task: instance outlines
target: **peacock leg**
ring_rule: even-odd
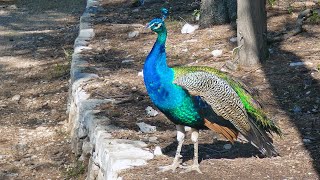
[[[190,166],[184,167],[182,168],[186,168],[184,169],[186,170],[181,173],[193,171],[197,171],[197,172],[202,174],[202,173],[199,168],[198,157],[198,143],[199,131],[196,129],[192,128],[191,131],[191,139],[194,144],[194,155],[193,164]]]
[[[160,167],[160,171],[163,172],[170,170],[172,170],[174,173],[176,169],[177,168],[179,167],[181,162],[180,158],[183,157],[180,154],[182,146],[184,141],[185,135],[185,131],[184,126],[180,125],[178,125],[176,126],[177,130],[177,134],[178,146],[177,148],[175,157],[172,164],[167,166],[164,166]]]

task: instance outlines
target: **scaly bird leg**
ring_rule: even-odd
[[[176,169],[177,168],[179,167],[181,162],[180,158],[183,157],[180,154],[182,146],[184,141],[185,135],[185,131],[184,126],[180,125],[178,125],[176,126],[177,130],[177,134],[178,146],[177,148],[175,157],[173,163],[171,165],[165,166],[160,167],[160,171],[163,172],[170,170],[172,170],[174,173]]]
[[[196,129],[192,128],[191,131],[191,139],[194,144],[194,155],[193,164],[190,166],[184,167],[186,170],[182,172],[198,171],[197,172],[202,174],[202,173],[199,168],[198,157],[198,143],[199,131]]]

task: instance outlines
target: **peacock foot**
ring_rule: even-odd
[[[160,171],[158,172],[165,172],[171,170],[173,171],[171,172],[175,172],[178,167],[181,168],[183,167],[180,165],[180,162],[175,162],[172,164],[167,166],[163,166],[159,167]]]
[[[183,170],[184,169],[186,170],[179,172],[181,173],[185,173],[193,171],[197,171],[198,173],[202,174],[202,173],[199,167],[199,164],[194,164],[190,166],[182,166]]]

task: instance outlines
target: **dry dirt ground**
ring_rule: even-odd
[[[274,135],[274,143],[281,155],[273,158],[262,158],[257,150],[249,144],[235,143],[229,151],[222,147],[229,142],[209,131],[201,131],[200,138],[200,168],[204,174],[193,172],[182,174],[169,172],[157,174],[158,166],[167,165],[172,162],[176,146],[174,125],[161,114],[155,117],[148,117],[144,109],[148,106],[154,107],[146,93],[142,79],[138,74],[142,69],[144,61],[156,39],[156,34],[143,28],[145,24],[153,18],[160,16],[159,9],[164,6],[170,9],[171,16],[167,18],[166,23],[168,31],[167,49],[167,57],[169,65],[203,65],[226,69],[224,65],[226,61],[231,59],[231,51],[236,45],[228,40],[237,33],[228,25],[224,25],[198,30],[191,34],[181,34],[180,30],[184,22],[180,17],[189,22],[193,22],[192,14],[195,9],[199,8],[199,4],[192,0],[174,1],[159,1],[147,3],[142,7],[134,7],[130,1],[123,0],[111,1],[103,0],[104,10],[98,12],[95,24],[96,37],[90,42],[93,51],[85,53],[90,64],[87,70],[98,74],[101,78],[91,81],[86,88],[94,98],[114,98],[118,103],[101,105],[99,115],[109,117],[114,125],[121,128],[113,132],[114,137],[119,138],[142,140],[147,143],[152,152],[155,146],[161,146],[164,155],[149,161],[147,166],[136,167],[121,173],[124,179],[319,179],[320,169],[320,104],[319,87],[320,75],[319,71],[320,57],[320,28],[319,21],[306,21],[304,27],[305,31],[284,41],[270,44],[270,56],[267,62],[254,69],[240,69],[228,73],[239,78],[251,87],[257,90],[267,113],[279,124],[285,135],[281,138]],[[268,9],[268,29],[270,33],[292,29],[300,9],[289,7],[287,1],[279,1],[274,7]],[[187,141],[183,147],[182,155],[185,163],[192,163],[193,148],[191,142]],[[140,132],[136,123],[142,121],[157,127],[157,132],[150,134],[144,134]],[[214,58],[211,54],[211,50],[220,49],[224,51],[222,57]],[[291,67],[290,62],[304,62],[304,65]],[[140,33],[135,37],[129,39],[128,34],[134,31]]]
[[[67,179],[74,178],[84,170],[78,163],[74,163],[67,134],[63,127],[67,119],[66,109],[68,90],[69,69],[74,40],[78,33],[79,17],[84,9],[84,1],[80,0],[61,1],[43,0],[0,0],[0,105],[0,179]]]

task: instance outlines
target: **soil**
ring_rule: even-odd
[[[180,30],[185,22],[194,23],[192,14],[195,9],[199,9],[199,2],[190,0],[176,1],[151,1],[140,7],[135,7],[131,2],[124,0],[109,1],[102,0],[103,9],[99,10],[94,27],[96,35],[89,45],[94,49],[84,53],[89,64],[87,71],[98,74],[100,78],[91,81],[85,89],[91,93],[92,98],[109,99],[114,99],[114,103],[106,104],[99,107],[99,116],[106,116],[111,119],[112,124],[121,128],[113,132],[114,137],[135,140],[141,140],[147,143],[149,150],[153,151],[156,146],[160,146],[165,156],[158,156],[149,161],[147,165],[133,168],[121,172],[122,179],[319,179],[320,169],[320,95],[320,75],[319,71],[320,57],[320,26],[319,21],[306,21],[304,27],[305,31],[284,41],[270,44],[270,56],[267,62],[256,68],[241,68],[236,71],[228,70],[224,63],[232,59],[232,49],[237,46],[229,40],[236,35],[235,30],[229,25],[214,26],[210,28],[196,30],[193,34],[181,34]],[[227,70],[229,74],[238,78],[257,91],[266,112],[280,126],[284,133],[283,137],[273,136],[274,143],[281,156],[270,158],[263,158],[255,148],[247,143],[237,142],[228,150],[223,146],[230,143],[213,132],[206,130],[200,132],[200,146],[199,150],[200,168],[204,174],[193,172],[188,173],[170,172],[158,172],[158,167],[171,164],[176,150],[175,127],[163,114],[153,117],[148,117],[144,109],[148,106],[155,108],[147,95],[142,77],[137,74],[142,70],[144,61],[156,39],[156,34],[144,28],[145,24],[155,17],[160,17],[160,7],[167,7],[170,11],[170,15],[166,20],[168,32],[168,38],[166,46],[168,63],[171,66],[191,65],[210,66],[219,69]],[[268,8],[268,30],[270,34],[294,28],[295,21],[301,9],[290,9],[289,1],[278,1],[276,5]],[[182,153],[184,163],[191,164],[193,155],[193,146],[190,140],[186,140]],[[141,133],[136,122],[143,122],[157,127],[157,131],[153,133]],[[210,52],[216,49],[222,49],[224,54],[220,57],[213,57]],[[292,62],[305,62],[299,66],[288,66]],[[134,37],[129,37],[130,31],[139,34]]]
[[[170,9],[171,14],[166,21],[168,36],[166,49],[169,66],[194,65],[208,66],[226,70],[225,62],[232,59],[232,50],[236,45],[228,40],[237,33],[228,25],[214,26],[210,28],[196,30],[193,34],[181,34],[180,30],[185,22],[194,23],[192,12],[200,7],[198,1],[187,0],[177,1],[150,1],[141,7],[134,7],[130,1],[124,0],[107,1],[101,0],[103,9],[99,9],[94,27],[96,35],[89,45],[94,49],[84,54],[90,64],[86,71],[96,73],[101,77],[88,83],[86,90],[91,93],[92,98],[114,99],[114,103],[101,105],[99,116],[107,116],[118,129],[112,132],[115,138],[120,138],[145,141],[152,152],[156,146],[161,146],[164,156],[157,156],[146,165],[125,170],[119,175],[126,179],[320,179],[320,95],[320,75],[319,70],[320,58],[320,22],[307,21],[304,26],[305,31],[284,41],[270,45],[270,58],[258,68],[250,69],[243,68],[228,73],[240,79],[258,92],[265,109],[271,118],[275,120],[285,133],[282,138],[274,136],[274,143],[281,156],[270,158],[263,158],[257,150],[248,143],[237,142],[228,150],[223,146],[230,143],[212,131],[204,130],[200,132],[199,143],[199,155],[201,174],[195,172],[185,173],[175,172],[158,173],[158,167],[172,163],[176,148],[175,127],[162,113],[154,117],[150,117],[144,112],[147,105],[155,108],[147,95],[142,77],[137,74],[142,70],[144,61],[156,39],[156,35],[149,30],[144,29],[144,25],[153,18],[160,16],[159,9],[164,6]],[[1,85],[0,94],[0,134],[0,179],[85,179],[80,175],[85,168],[75,162],[71,152],[68,136],[63,127],[67,119],[66,110],[70,53],[73,43],[78,31],[77,27],[79,14],[83,9],[82,2],[70,1],[50,1],[31,0],[27,1],[1,1],[1,19],[0,72]],[[268,29],[271,34],[293,27],[300,9],[288,9],[289,1],[278,1],[277,5],[268,9]],[[192,164],[193,146],[188,138],[183,147],[182,154],[184,163]],[[157,131],[153,133],[141,133],[136,122],[144,122],[157,127]],[[213,57],[210,52],[216,49],[224,50],[222,57]],[[288,66],[292,62],[305,62],[302,66]],[[135,31],[140,33],[135,37],[129,38],[128,33]]]
[[[71,153],[69,137],[64,127],[68,118],[66,113],[69,84],[68,83],[71,57],[74,40],[78,33],[79,18],[85,7],[84,1],[67,1],[35,0],[21,1],[6,0],[0,2],[0,83],[0,135],[0,179],[74,179],[81,174],[80,167]]]

